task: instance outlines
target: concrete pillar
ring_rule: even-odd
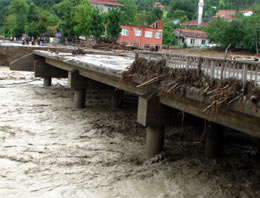
[[[52,78],[43,78],[44,80],[44,86],[45,88],[50,87],[52,82]]]
[[[163,127],[146,127],[146,157],[149,159],[162,152],[164,145],[164,140],[165,128]]]
[[[120,90],[116,90],[112,93],[111,102],[111,108],[114,110],[119,107],[122,102],[123,93],[124,92]]]
[[[212,124],[211,128],[210,126],[207,132],[206,143],[206,148],[205,153],[207,157],[213,158],[220,157],[223,151],[223,136],[224,132],[222,131],[225,129],[221,126],[216,124]]]
[[[167,124],[169,120],[168,120],[170,116],[168,116],[170,112],[168,108],[160,103],[160,99],[157,95],[156,97],[148,98],[139,97],[138,107],[137,120],[138,123],[146,127],[146,157],[149,159],[162,152],[164,145],[164,140],[165,128],[166,122]]]
[[[83,109],[85,106],[86,94],[86,90],[84,89],[75,89],[74,94],[74,107],[78,109]]]

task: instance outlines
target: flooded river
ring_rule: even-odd
[[[210,160],[203,155],[204,145],[200,142],[201,134],[201,128],[191,126],[169,129],[166,136],[166,149],[164,153],[150,160],[146,161],[144,157],[145,135],[145,129],[136,123],[136,98],[132,96],[127,96],[122,108],[115,110],[110,110],[110,93],[106,91],[98,92],[92,91],[88,92],[85,110],[77,110],[73,108],[73,93],[68,89],[66,80],[53,80],[53,87],[46,89],[42,87],[42,81],[34,78],[32,73],[9,71],[8,67],[0,67],[0,178],[0,198],[53,198],[146,198],[180,198],[203,197],[208,198],[212,197],[227,198],[236,197],[247,198],[260,196],[260,169],[259,162],[254,154],[250,153],[241,154],[234,149],[228,152],[221,160]]]

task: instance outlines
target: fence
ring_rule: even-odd
[[[136,58],[140,57],[145,58],[149,60],[153,60],[166,59],[166,67],[175,68],[192,69],[196,69],[201,70],[212,78],[224,79],[227,78],[235,78],[241,80],[245,83],[247,81],[254,81],[256,85],[260,85],[260,61],[245,61],[228,59],[220,58],[215,58],[196,56],[189,56],[177,54],[169,53],[148,52],[140,51],[136,51]]]

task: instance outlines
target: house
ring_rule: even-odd
[[[245,16],[251,16],[255,13],[254,12],[253,10],[244,9],[246,10],[238,11],[239,12],[232,10],[219,10],[216,15],[217,16],[213,16],[216,18],[218,17],[222,18],[227,21],[232,21],[234,17],[235,14],[240,13],[244,15]]]
[[[195,28],[199,27],[198,22],[198,20],[193,20],[189,21],[181,23],[182,25],[186,26],[195,27]],[[204,22],[202,22],[200,26],[204,26],[204,27],[208,26],[208,23]]]
[[[198,30],[185,29],[177,28],[175,31],[176,38],[177,40],[177,44],[181,46],[184,46],[185,42],[188,47],[194,47],[207,46],[209,43],[206,33],[204,31]]]
[[[107,12],[111,9],[114,8],[118,8],[123,6],[123,4],[117,3],[117,0],[89,0],[89,1],[94,7],[98,8],[100,12]]]
[[[118,40],[117,42],[124,45],[136,47],[143,49],[149,49],[153,48],[157,50],[161,50],[162,49],[163,29],[163,22],[160,20],[158,20],[149,27],[124,26],[126,25],[121,26],[122,30],[121,35]]]
[[[165,10],[165,6],[161,3],[159,2],[155,2],[153,6],[154,7],[159,7],[163,12]]]
[[[252,16],[254,13],[254,11],[246,9],[238,12],[242,14],[245,16]]]
[[[237,13],[236,12],[235,10],[219,10],[216,14],[216,16],[214,16],[215,18],[219,17],[222,18],[227,21],[231,21],[233,20],[233,16]]]

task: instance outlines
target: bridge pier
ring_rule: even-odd
[[[50,87],[52,83],[52,78],[43,78],[43,82],[44,88]]]
[[[214,158],[219,157],[222,155],[223,149],[223,137],[224,133],[223,131],[224,127],[220,125],[213,123],[212,123],[210,127],[208,129],[206,139],[206,145],[205,154],[210,158]]]
[[[123,92],[122,90],[116,90],[112,93],[111,100],[111,106],[112,110],[114,110],[119,107],[122,102]]]
[[[145,146],[146,157],[149,159],[162,152],[164,147],[165,122],[166,123],[167,121],[167,115],[166,106],[160,104],[160,100],[158,96],[151,98],[149,98],[139,97],[138,106],[137,122],[142,125],[146,127],[146,148]]]
[[[162,152],[164,147],[164,143],[165,127],[151,127],[147,126],[146,129],[146,147],[145,149],[146,157],[149,159]]]
[[[74,92],[74,107],[78,109],[83,109],[85,106],[86,94],[86,90],[84,89],[75,89]]]
[[[86,89],[87,89],[89,84],[89,80],[86,78],[80,75],[78,70],[72,70],[74,71],[70,71],[68,75],[68,83],[70,88],[74,89],[74,98],[73,103],[74,101],[74,107],[78,109],[82,109],[85,107],[86,95]]]

